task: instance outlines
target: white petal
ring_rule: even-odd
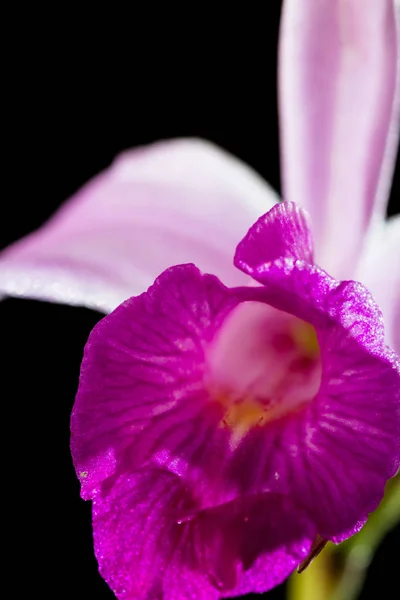
[[[251,168],[221,149],[208,142],[195,139],[176,139],[129,151],[118,157],[112,166],[89,182],[40,229],[6,249],[0,256],[0,294],[86,306],[108,312],[126,298],[144,291],[161,271],[174,264],[193,262],[203,271],[217,274],[226,285],[246,284],[247,278],[233,267],[233,257],[236,246],[253,222],[279,200],[276,194]]]
[[[393,171],[399,134],[400,82],[399,59],[399,12],[392,0],[284,0],[280,42],[279,97],[284,200],[297,202],[309,211],[313,225],[317,263],[335,277],[342,279],[353,276],[365,233],[373,216],[382,218],[385,213]]]
[[[384,222],[376,223],[370,234],[355,277],[366,285],[383,311],[385,323],[385,336],[387,344],[393,348],[396,352],[400,354],[400,214]]]

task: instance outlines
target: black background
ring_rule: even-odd
[[[11,108],[3,113],[3,126],[12,130],[7,152],[11,168],[5,169],[3,211],[0,242],[1,248],[40,225],[87,180],[107,166],[120,150],[163,138],[196,135],[214,141],[256,168],[275,189],[280,190],[276,93],[276,67],[280,1],[258,8],[244,6],[219,12],[192,5],[173,13],[170,6],[122,9],[94,9],[90,15],[65,7],[25,10],[17,19],[7,56],[6,95]],[[3,544],[10,570],[3,575],[3,586],[13,598],[33,595],[40,598],[111,599],[113,595],[98,574],[92,547],[89,503],[82,502],[69,453],[69,417],[76,390],[82,351],[88,334],[101,315],[95,311],[8,298],[1,306],[3,373]],[[377,597],[394,598],[398,575],[400,539],[399,530],[387,537],[370,569],[362,600]],[[398,165],[391,197],[389,213],[396,213],[400,193],[400,170]],[[284,589],[282,585],[265,597],[283,598]]]

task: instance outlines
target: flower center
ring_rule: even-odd
[[[246,302],[235,309],[227,318],[208,349],[207,356],[207,384],[212,400],[218,402],[224,410],[220,425],[231,431],[231,444],[236,447],[252,428],[259,427],[300,409],[314,398],[318,391],[321,379],[321,365],[320,350],[315,329],[312,325],[289,314],[258,302]]]

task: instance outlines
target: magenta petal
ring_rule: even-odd
[[[291,498],[267,493],[251,496],[204,511],[197,511],[194,499],[180,478],[162,469],[145,468],[130,474],[125,474],[108,483],[93,500],[93,522],[95,549],[101,573],[120,600],[180,600],[209,600],[246,593],[250,591],[263,592],[282,582],[307,554],[316,529]]]
[[[400,467],[400,366],[397,358],[385,345],[382,314],[363,284],[336,281],[316,266],[297,256],[311,256],[307,243],[285,247],[284,231],[291,231],[290,204],[260,220],[239,245],[235,259],[237,265],[262,285],[228,289],[214,276],[202,274],[194,265],[182,265],[166,270],[148,291],[125,302],[95,327],[86,346],[79,389],[71,420],[73,461],[82,484],[82,497],[102,497],[123,474],[152,465],[169,471],[193,497],[195,505],[182,506],[181,523],[192,523],[197,557],[212,584],[224,593],[239,586],[253,565],[244,546],[226,548],[222,513],[221,528],[210,540],[208,530],[218,507],[233,508],[261,495],[266,504],[279,494],[293,503],[291,510],[296,514],[300,510],[311,528],[302,529],[294,541],[306,549],[305,541],[318,532],[326,539],[339,540],[357,530],[383,497],[385,483]],[[263,329],[271,330],[271,319],[277,323],[277,334],[301,320],[306,328],[315,330],[318,356],[312,365],[312,381],[307,379],[287,396],[286,376],[276,381],[277,362],[271,363],[272,349],[262,350],[262,343],[273,343]],[[264,540],[268,547],[247,549],[256,563],[262,555],[267,562],[282,550],[282,570],[270,575],[275,582],[299,556],[297,550],[290,550],[290,520],[279,504],[272,509],[276,527]],[[257,573],[241,590],[263,589],[270,584]],[[237,365],[230,381],[224,379],[226,371],[220,363],[225,354]],[[262,382],[248,365],[254,353],[261,358]],[[284,257],[274,259],[268,244],[272,236]],[[232,517],[228,524],[240,541],[241,525]],[[298,228],[307,240],[307,228]],[[220,554],[230,560],[215,559]],[[293,212],[296,225],[299,213]],[[280,219],[281,210],[289,211]],[[264,371],[272,371],[272,380]],[[282,539],[274,536],[282,530]],[[258,504],[256,514],[263,514]]]
[[[297,204],[290,202],[283,202],[276,205],[259,219],[249,230],[244,241],[239,244],[236,250],[236,254],[240,254],[240,261],[255,266],[270,262],[278,258],[298,258],[313,263],[313,242],[307,215]]]
[[[254,289],[261,299],[306,321],[315,327],[321,352],[322,378],[320,389],[316,397],[305,410],[269,427],[271,442],[263,468],[258,461],[256,473],[270,489],[288,493],[289,488],[314,518],[323,537],[337,539],[359,528],[370,511],[374,510],[381,499],[387,479],[395,474],[400,465],[400,367],[398,359],[385,345],[382,314],[369,293],[362,285],[354,282],[338,282],[316,267],[299,260],[281,259],[271,264],[259,265],[258,253],[250,253],[255,240],[249,234],[238,248],[235,263],[266,287]]]
[[[119,600],[215,600],[220,596],[204,572],[198,568],[190,524],[178,524],[179,516],[193,506],[193,501],[178,477],[159,469],[145,469],[135,473],[123,475],[116,479],[108,492],[96,495],[93,502],[93,526],[95,551],[100,572]]]
[[[314,266],[287,257],[248,271],[264,286],[228,290],[212,276],[200,274],[195,267],[188,265],[173,268],[164,273],[147,293],[126,302],[94,328],[85,351],[80,386],[72,418],[72,450],[84,497],[90,497],[100,482],[111,475],[152,462],[164,466],[178,475],[196,492],[200,509],[211,508],[246,495],[268,491],[292,497],[303,506],[320,534],[332,540],[356,530],[382,497],[385,483],[400,466],[400,382],[398,361],[385,346],[381,313],[364,287],[353,282],[337,282]],[[229,428],[223,426],[224,407],[205,386],[205,349],[227,317],[245,300],[269,303],[315,326],[321,351],[322,381],[317,394],[303,409],[250,430],[239,445],[232,445]]]
[[[399,60],[395,2],[391,0],[346,0],[324,0],[306,2],[286,0],[284,4],[280,42],[280,122],[282,153],[284,199],[297,202],[310,211],[315,238],[317,262],[334,275],[342,278],[351,275],[361,247],[362,238],[374,211],[383,217],[394,166],[399,129],[399,78],[397,71]]]
[[[159,143],[127,152],[118,158],[112,166],[87,184],[42,228],[6,249],[0,256],[0,295],[11,295],[86,306],[108,312],[128,297],[143,292],[163,270],[175,264],[194,262],[203,270],[215,273],[228,285],[244,285],[247,279],[232,266],[232,257],[237,241],[255,219],[277,201],[276,195],[258,175],[239,160],[208,142],[192,139],[179,139]]]
[[[288,258],[261,264],[256,236],[262,239],[262,227],[255,232],[251,230],[238,247],[235,259],[236,264],[265,287],[253,290],[265,301],[306,321],[315,327],[321,352],[322,378],[320,389],[316,397],[303,412],[270,426],[271,448],[263,468],[258,462],[256,472],[272,490],[288,493],[290,487],[316,520],[320,534],[327,538],[337,538],[341,535],[357,529],[382,498],[385,483],[400,467],[400,368],[398,359],[385,345],[382,313],[362,284],[351,282],[337,282],[323,271],[305,261]],[[284,453],[282,448],[290,448],[290,452]]]
[[[204,372],[204,343],[211,338],[222,319],[240,300],[213,276],[203,275],[193,265],[182,265],[170,269],[163,273],[146,293],[126,301],[96,326],[90,336],[85,349],[79,388],[71,419],[72,440],[71,445],[75,467],[81,481],[83,497],[89,498],[99,482],[121,469],[125,460],[139,465],[170,441],[174,448],[178,448],[189,440],[194,450],[206,439],[210,424],[215,428],[217,423],[211,404],[203,419],[199,419],[199,413],[203,410],[205,393],[203,380]]]
[[[281,583],[294,570],[307,554],[316,530],[312,522],[296,504],[293,498],[276,494],[266,493],[244,497],[240,499],[200,513],[194,523],[198,556],[205,569],[220,588],[222,597],[230,597],[252,593],[263,593]],[[236,584],[229,589],[229,583],[233,583],[236,577]]]

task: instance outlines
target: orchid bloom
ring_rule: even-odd
[[[197,140],[175,140],[128,152],[81,190],[43,228],[5,250],[1,256],[0,290],[4,294],[82,305],[110,313],[95,326],[86,345],[77,397],[71,419],[73,459],[85,499],[93,499],[94,544],[100,571],[119,599],[209,600],[267,590],[283,581],[307,556],[315,540],[340,541],[357,532],[381,500],[386,482],[400,467],[400,364],[394,351],[400,352],[400,218],[383,222],[397,144],[398,104],[396,4],[391,0],[324,0],[317,2],[284,1],[280,48],[280,109],[284,202],[247,166],[208,143]]]

